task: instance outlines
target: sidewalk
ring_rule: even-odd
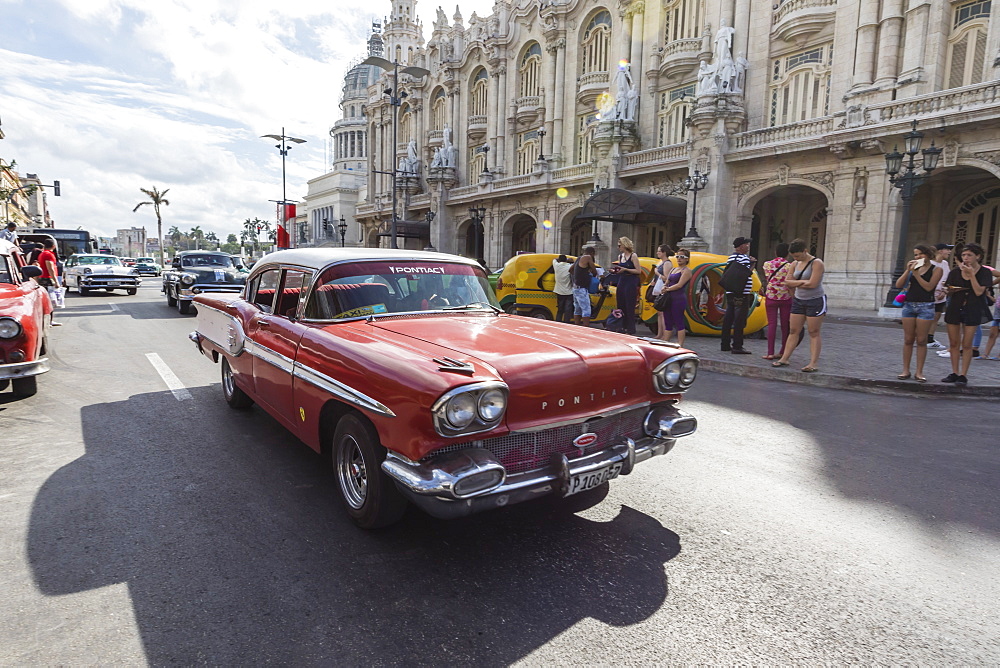
[[[767,352],[765,339],[747,338],[744,345],[753,355],[736,355],[721,352],[719,337],[687,336],[684,346],[698,353],[704,370],[751,377],[881,394],[961,395],[976,397],[1000,397],[1000,361],[973,359],[967,375],[969,383],[964,387],[941,383],[941,379],[951,373],[950,358],[938,356],[936,349],[929,349],[924,369],[927,383],[897,380],[897,375],[902,372],[902,327],[898,321],[880,319],[874,312],[842,310],[828,314],[821,329],[823,346],[816,374],[799,371],[809,362],[809,339],[807,334],[793,354],[788,367],[774,368],[769,360],[760,359]],[[935,333],[935,338],[945,346],[948,342],[946,327],[941,323]],[[987,340],[989,327],[983,326],[983,346]],[[991,353],[1000,357],[1000,340]],[[915,351],[910,368],[911,374],[915,368]]]

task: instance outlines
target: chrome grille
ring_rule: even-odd
[[[434,451],[422,460],[472,447],[482,447],[491,452],[510,474],[533,470],[548,465],[552,454],[564,454],[571,458],[600,450],[623,442],[629,437],[636,439],[643,435],[643,421],[648,411],[648,407],[640,407],[611,416],[594,418],[586,422],[557,427],[541,431],[513,433],[499,437],[445,447]],[[573,441],[577,436],[590,432],[597,434],[598,438],[592,445],[582,450],[573,445]]]

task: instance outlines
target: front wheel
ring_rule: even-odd
[[[357,414],[350,413],[341,418],[337,426],[331,450],[333,463],[339,489],[347,507],[348,513],[359,527],[370,529],[382,527],[395,523],[402,517],[406,507],[406,501],[389,478],[380,468],[386,456],[386,451],[379,441],[377,433],[372,425]]]
[[[35,395],[37,391],[37,376],[29,376],[27,377],[12,379],[12,389],[14,394],[19,397],[29,397]]]
[[[82,284],[78,283],[77,288],[80,296],[87,296],[89,293],[89,289],[84,287],[83,286]]]
[[[244,409],[249,407],[253,404],[253,400],[235,384],[232,370],[227,358],[223,357],[221,365],[222,387],[225,400],[230,407],[236,409]]]
[[[177,306],[179,313],[186,315],[191,313],[192,306],[192,302],[185,300],[177,300]]]
[[[130,295],[136,295],[137,293],[137,289],[135,288],[131,288],[127,289],[127,294]]]
[[[165,288],[166,300],[169,307],[174,307],[177,305],[177,301],[175,297],[173,297],[169,286]]]

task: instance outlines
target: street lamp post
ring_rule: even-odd
[[[541,161],[544,161],[544,138],[547,134],[544,128],[540,128],[537,132],[539,139],[539,155],[538,159]]]
[[[425,215],[425,219],[428,225],[428,236],[429,242],[431,239],[430,228],[433,221],[436,216],[436,212],[428,210]],[[429,245],[423,249],[426,251],[436,252],[436,248],[434,248],[432,243],[429,243]]]
[[[286,128],[282,127],[281,135],[263,135],[262,138],[270,138],[280,142],[274,146],[278,148],[282,158],[282,192],[280,229],[287,233],[285,226],[286,205],[288,205],[286,189],[286,159],[288,152],[291,148],[289,142],[296,144],[306,143],[304,139],[288,136],[284,133]],[[280,244],[282,240],[279,233],[278,244],[280,250]]]
[[[345,219],[343,215],[341,215],[337,228],[339,232],[341,239],[341,247],[345,247],[346,241],[347,224]]]
[[[592,220],[592,236],[587,245],[594,246],[602,242],[597,230],[597,220],[596,218]],[[588,200],[598,194],[602,189],[599,184],[595,184],[587,197]]]
[[[900,289],[895,287],[896,281],[903,275],[905,267],[911,204],[917,190],[929,177],[938,164],[942,149],[935,146],[933,140],[930,147],[920,150],[924,134],[917,131],[917,121],[913,120],[911,131],[904,136],[905,153],[899,153],[895,145],[892,152],[885,154],[887,169],[892,186],[899,188],[902,205],[902,217],[897,246],[896,260],[891,282],[884,305],[888,307],[893,306]],[[922,155],[923,173],[917,173],[915,159],[918,152]],[[904,165],[904,159],[908,156],[908,161]]]
[[[385,89],[384,93],[388,95],[392,111],[392,127],[391,172],[372,170],[377,173],[390,175],[392,184],[392,210],[390,228],[391,249],[398,248],[397,241],[397,181],[398,171],[396,162],[398,110],[407,94],[398,92],[398,75],[400,71],[400,63],[377,56],[370,56],[361,63],[378,67],[384,71],[393,70],[393,81],[392,88]],[[402,73],[417,77],[423,77],[430,74],[429,70],[415,66],[407,66],[402,68]]]
[[[691,176],[685,177],[684,184],[687,190],[693,194],[691,226],[685,237],[694,238],[699,236],[696,227],[697,203],[697,193],[706,187],[708,179],[708,174],[701,174],[696,168]]]
[[[486,209],[483,207],[469,207],[469,214],[473,224],[474,234],[476,260],[485,267],[486,265],[483,255],[483,249],[480,241],[485,237],[485,229],[481,231],[480,227],[485,219]]]

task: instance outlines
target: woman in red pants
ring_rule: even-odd
[[[785,283],[791,270],[792,264],[788,257],[788,243],[779,243],[776,248],[776,257],[764,263],[764,277],[765,283],[762,289],[762,293],[765,297],[765,305],[768,323],[767,334],[767,354],[763,355],[763,359],[771,360],[780,358],[784,352],[789,330],[792,295]],[[781,347],[778,353],[774,353],[776,334],[780,322],[781,333]]]

